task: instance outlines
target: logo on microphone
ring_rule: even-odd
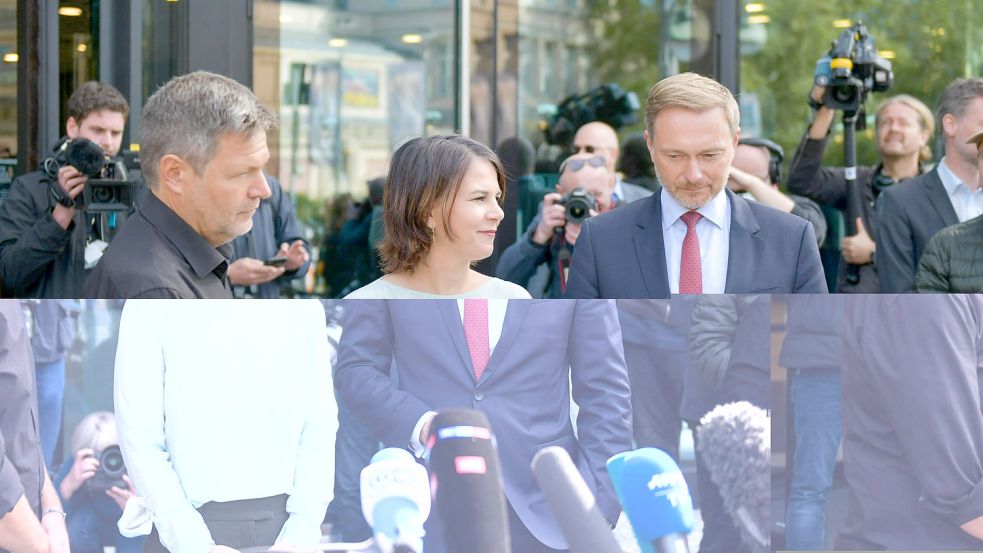
[[[487,467],[485,459],[479,456],[459,456],[454,458],[455,468],[455,472],[458,474],[487,474]]]

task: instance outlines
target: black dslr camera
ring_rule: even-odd
[[[596,203],[594,197],[583,188],[576,188],[563,196],[558,203],[565,206],[566,210],[566,218],[568,223],[577,224],[581,224],[584,220],[590,216],[590,210],[596,209]]]
[[[94,476],[84,482],[84,487],[90,494],[103,494],[114,486],[124,490],[128,487],[122,476],[127,473],[122,454],[118,445],[113,445],[105,448],[98,454],[99,467]]]
[[[844,30],[833,44],[829,53],[830,63],[830,76],[817,76],[816,85],[828,87],[822,103],[829,108],[850,113],[861,112],[867,93],[888,91],[893,81],[892,65],[890,61],[878,55],[874,40],[861,22],[848,29]]]
[[[43,168],[55,189],[53,193],[59,202],[58,170],[65,165],[70,165],[89,178],[81,194],[76,198],[74,206],[90,213],[130,212],[134,204],[134,183],[128,179],[128,168],[139,166],[134,154],[126,152],[121,159],[108,158],[100,147],[91,141],[83,138],[76,138],[63,142],[54,155],[44,161]]]

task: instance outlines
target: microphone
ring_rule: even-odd
[[[682,472],[670,455],[656,448],[642,448],[617,455],[608,460],[607,467],[624,510],[631,523],[637,540],[643,552],[662,553],[689,553],[687,535],[692,531],[695,521],[692,499]]]
[[[571,553],[621,553],[621,548],[610,529],[609,524],[600,512],[595,498],[565,449],[556,445],[539,450],[532,460],[532,470],[567,540]]]
[[[421,553],[423,549],[424,522],[430,514],[431,505],[426,468],[417,463],[411,454],[404,450],[396,448],[386,448],[376,453],[371,459],[370,464],[361,471],[360,479],[362,512],[372,529],[376,544],[383,552]]]
[[[438,413],[432,420],[426,446],[431,488],[436,509],[441,518],[444,542],[448,552],[491,553],[511,553],[510,537],[500,466],[493,434],[486,416],[478,411],[466,409],[446,409]]]
[[[770,552],[771,538],[769,529],[771,499],[770,462],[770,417],[766,411],[746,401],[740,401],[717,406],[701,419],[697,443],[713,482],[718,486],[726,510],[731,516],[740,532],[742,540],[752,552]]]

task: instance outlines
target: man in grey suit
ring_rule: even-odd
[[[334,382],[340,399],[386,446],[405,447],[410,444],[419,455],[432,414],[443,408],[462,407],[481,410],[487,415],[497,439],[505,496],[508,500],[512,551],[525,552],[564,550],[568,547],[529,466],[537,450],[554,445],[566,449],[597,499],[602,514],[613,523],[621,510],[604,464],[611,455],[630,450],[632,430],[629,389],[617,312],[612,301],[556,302],[486,300],[379,301],[365,300],[351,303],[347,310]],[[486,324],[488,348],[482,363],[475,351],[484,338],[474,341],[467,319],[483,305],[486,312],[478,315]],[[443,551],[439,517],[433,512],[427,522],[425,548],[430,553]],[[570,419],[570,389],[579,408],[576,435]],[[389,375],[393,360],[399,368],[398,384]]]
[[[983,295],[861,295],[846,303],[843,351],[842,391],[843,395],[843,462],[849,491],[845,521],[835,548],[851,550],[983,550],[983,416],[980,409],[983,391],[979,360],[983,344]]]
[[[607,214],[591,218],[582,226],[566,290],[567,298],[667,298],[676,293],[827,293],[813,227],[801,218],[742,199],[725,187],[740,134],[738,104],[729,90],[713,80],[691,73],[684,73],[663,79],[653,87],[647,102],[645,135],[662,189],[660,193]]]
[[[980,186],[976,146],[967,140],[983,128],[983,78],[958,79],[950,84],[943,93],[936,111],[939,127],[945,142],[945,156],[932,171],[890,187],[877,200],[877,214],[879,222],[877,247],[875,257],[883,293],[904,293],[913,291],[918,262],[929,240],[939,230],[983,214],[983,190]]]

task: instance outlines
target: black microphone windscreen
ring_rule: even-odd
[[[466,409],[448,409],[440,412],[433,418],[427,443],[428,465],[435,508],[441,518],[447,552],[467,551],[471,553],[510,553],[509,529],[499,461],[492,431],[486,416],[482,412]]]
[[[99,177],[105,161],[105,153],[100,146],[91,141],[84,138],[76,138],[71,140],[67,146],[65,156],[66,164],[73,166],[81,173],[87,176],[95,178]]]
[[[770,550],[770,522],[771,492],[770,457],[770,418],[765,411],[746,401],[742,401],[718,406],[701,419],[697,443],[713,482],[717,484],[726,509],[740,531],[742,539],[752,552],[765,552]]]
[[[555,446],[542,449],[534,457],[532,463],[533,472],[568,543],[571,553],[620,553],[621,549],[598,507],[594,496],[565,449]]]

